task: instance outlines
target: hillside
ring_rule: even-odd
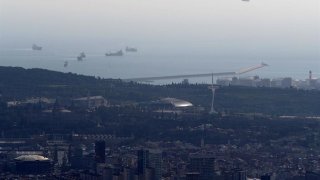
[[[26,69],[18,67],[0,67],[0,91],[3,100],[22,99],[29,97],[37,97],[41,96],[55,98],[73,98],[90,95],[102,95],[114,104],[149,101],[158,99],[162,97],[174,97],[188,100],[196,105],[200,105],[209,108],[211,100],[211,93],[207,85],[201,84],[193,84],[187,85],[179,84],[161,85],[163,86],[123,82],[115,79],[102,79],[89,76],[58,72],[41,69]],[[293,89],[260,88],[238,87],[222,87],[216,91],[216,109],[227,112],[240,112],[261,113],[277,115],[319,115],[320,99],[320,91],[309,91]]]

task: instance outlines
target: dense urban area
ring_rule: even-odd
[[[181,83],[174,83],[167,85],[156,85],[122,81],[118,79],[107,79],[39,69],[26,69],[15,67],[0,67],[0,173],[0,179],[55,179],[70,180],[74,179],[91,180],[244,180],[248,179],[275,180],[320,180],[320,101],[319,80],[313,78],[311,71],[305,81],[296,81],[289,78],[270,80],[255,77],[251,79],[218,79],[214,95],[212,91],[213,85],[203,84],[189,84],[186,79]]]

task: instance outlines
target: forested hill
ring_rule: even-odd
[[[119,104],[135,102],[142,102],[156,100],[163,97],[171,97],[183,99],[190,101],[194,104],[209,108],[211,104],[211,92],[207,85],[203,84],[185,84],[153,85],[123,82],[118,79],[102,79],[89,76],[58,72],[40,69],[25,69],[17,67],[0,67],[0,93],[3,101],[18,99],[24,99],[30,97],[46,97],[68,99],[81,97],[89,95],[100,95],[105,97],[113,104]],[[215,106],[218,111],[243,112],[288,115],[320,115],[320,91],[315,91],[299,90],[291,88],[285,89],[269,88],[231,87],[222,87],[216,91]]]
[[[6,67],[0,66],[0,84],[3,86],[26,85],[30,84],[33,85],[50,85],[54,84],[58,85],[62,85],[85,84],[94,84],[98,82],[98,81],[99,80],[94,77],[90,76],[79,75],[71,73],[65,73],[54,71],[36,68],[30,69],[26,69],[19,67]]]
[[[73,97],[86,96],[89,92],[94,95],[98,94],[105,95],[105,89],[112,83],[114,84],[122,82],[119,80],[111,80],[96,78],[92,76],[88,76],[71,73],[65,73],[54,71],[36,68],[32,69],[26,69],[19,67],[0,67],[0,92],[4,98],[8,99],[12,98],[19,99],[34,96],[59,97]]]

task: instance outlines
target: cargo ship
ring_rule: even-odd
[[[33,50],[37,51],[35,50],[39,51],[43,49],[42,48],[41,46],[38,46],[35,44],[32,45],[32,50]]]
[[[106,53],[105,56],[123,56],[123,51],[121,50],[118,51],[113,53]]]
[[[86,56],[84,52],[81,52],[79,56],[77,56],[77,60],[80,61],[82,61]]]
[[[127,52],[137,52],[138,51],[137,48],[128,47],[128,45],[125,50]]]

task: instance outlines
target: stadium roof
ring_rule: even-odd
[[[174,106],[175,107],[189,107],[193,106],[193,104],[187,101],[174,98],[171,98],[167,97],[169,98],[164,98],[160,100],[161,102],[170,104]]]
[[[24,155],[20,156],[16,158],[15,159],[15,160],[24,161],[48,161],[49,159],[43,156],[37,155]]]

